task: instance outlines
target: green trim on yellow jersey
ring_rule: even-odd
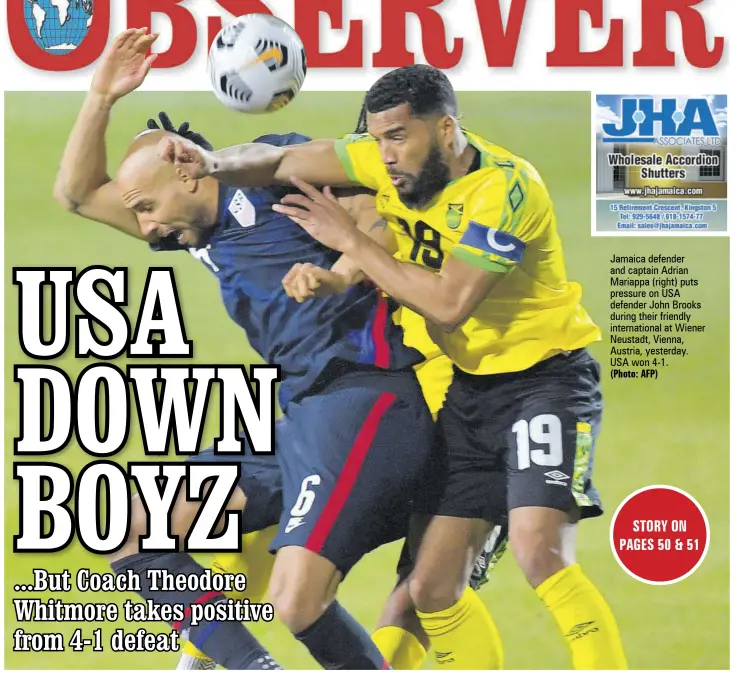
[[[496,160],[491,156],[490,161],[494,167],[501,169],[506,181],[506,196],[500,221],[497,229],[508,232],[513,234],[517,229],[524,211],[522,207],[529,191],[529,176],[525,167],[518,162],[510,160]]]
[[[458,247],[453,249],[451,254],[455,257],[465,262],[474,266],[492,272],[508,273],[512,268],[495,261],[490,260],[486,257],[482,255],[474,253],[467,249]]]
[[[355,138],[348,137],[346,138],[334,140],[334,148],[340,162],[345,170],[349,180],[354,183],[360,184],[354,169],[352,161],[347,148],[349,144],[356,142]]]
[[[467,140],[471,147],[475,148],[480,154],[481,159],[480,162],[480,169],[489,167],[489,155],[487,151],[475,142],[468,132],[463,127],[462,132],[466,140]],[[467,177],[468,173],[461,176],[448,182],[445,187],[446,189],[456,184],[460,181]]]

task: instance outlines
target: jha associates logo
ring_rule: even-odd
[[[617,104],[618,119],[601,124],[602,138],[603,143],[633,143],[666,145],[681,144],[684,139],[698,138],[703,145],[722,145],[722,140],[714,104],[716,98],[726,98],[722,97],[701,98],[691,97],[681,101],[674,97],[621,97]],[[603,97],[598,97],[599,109]],[[725,115],[725,103],[723,109]]]

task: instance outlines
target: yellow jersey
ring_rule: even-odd
[[[402,203],[381,159],[377,142],[369,135],[355,135],[335,141],[335,149],[350,179],[376,191],[376,209],[397,234],[398,259],[438,271],[449,254],[472,265],[504,275],[461,327],[450,334],[432,330],[432,338],[460,369],[473,374],[490,374],[522,371],[555,354],[580,348],[600,339],[600,330],[580,304],[582,292],[580,284],[568,280],[553,205],[547,189],[535,168],[525,160],[467,131],[466,139],[480,153],[480,168],[448,184],[427,206],[420,210],[409,209]]]
[[[453,373],[452,362],[433,341],[428,334],[424,317],[417,314],[407,307],[400,307],[393,315],[394,321],[402,327],[404,332],[404,344],[416,349],[424,355],[425,360],[414,368],[425,399],[432,414],[435,419],[444,402],[447,390],[451,382]]]

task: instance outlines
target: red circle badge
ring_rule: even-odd
[[[708,549],[710,533],[707,517],[699,503],[689,494],[677,488],[657,485],[643,488],[629,495],[620,505],[613,516],[610,532],[612,550],[621,567],[631,576],[645,583],[659,585],[676,583],[692,574],[702,562]]]

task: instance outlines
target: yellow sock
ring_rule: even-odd
[[[503,665],[503,652],[500,636],[492,617],[475,591],[468,587],[455,605],[443,611],[431,613],[416,612],[429,639],[435,654],[436,665],[439,669],[466,670],[502,669]]]
[[[385,626],[378,629],[372,634],[372,638],[379,650],[393,670],[415,670],[421,667],[426,657],[426,650],[414,634],[402,628],[394,626]]]
[[[279,526],[274,526],[264,530],[243,535],[242,542],[242,552],[216,554],[211,565],[212,570],[217,573],[241,573],[247,576],[247,588],[241,592],[225,592],[226,597],[237,599],[247,599],[251,602],[258,603],[265,598],[275,558],[268,551],[269,546]],[[186,654],[202,659],[209,658],[188,641],[184,645],[183,650]]]
[[[188,655],[200,659],[209,659],[209,657],[199,650],[190,642],[186,641],[183,647],[183,652]]]
[[[627,663],[619,631],[614,617],[608,604],[595,586],[584,574],[579,564],[573,564],[557,573],[541,584],[535,591],[552,614],[572,653],[573,668],[582,670],[613,669],[627,669]]]

